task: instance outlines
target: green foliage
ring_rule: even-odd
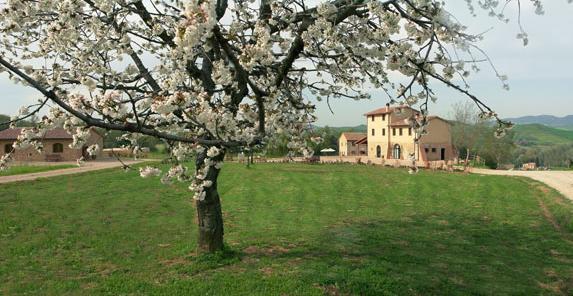
[[[126,172],[116,169],[0,186],[0,294],[61,295],[321,295],[325,294],[358,295],[476,295],[493,293],[507,295],[571,294],[573,247],[570,243],[573,232],[573,205],[554,191],[527,179],[497,176],[483,176],[424,171],[412,177],[405,170],[368,166],[334,165],[259,164],[248,169],[242,165],[228,163],[222,173],[219,183],[226,225],[225,236],[228,249],[220,254],[201,256],[195,254],[196,237],[195,214],[186,184],[161,185],[159,178],[141,179],[136,171]]]
[[[512,155],[516,146],[514,142],[514,132],[510,130],[504,137],[500,138],[495,137],[495,128],[488,128],[479,141],[479,155],[485,160],[485,165],[490,168],[495,169],[504,164],[509,164],[513,163]]]
[[[552,168],[560,167],[561,168],[567,168],[571,167],[573,160],[573,131],[555,128],[537,124],[530,124],[526,125],[519,125],[515,127],[516,139],[516,143],[520,146],[514,154],[515,163],[518,165],[533,162],[540,166]]]
[[[319,155],[321,149],[331,148],[338,151],[338,140],[343,132],[359,132],[366,133],[367,125],[359,125],[354,127],[331,127],[327,126],[323,127],[313,127],[313,129],[306,132],[303,136],[306,140],[308,144],[314,151],[315,155]],[[266,154],[264,155],[271,157],[283,157],[289,153],[289,150],[287,146],[289,139],[283,136],[277,136],[265,148]],[[311,143],[313,142],[309,139],[316,136],[320,136],[323,140],[320,144]]]
[[[121,131],[113,131],[103,132],[101,133],[105,135],[104,138],[104,148],[116,148],[124,146],[129,144],[129,142],[125,140],[121,140],[120,137],[125,133]],[[159,139],[153,137],[147,136],[141,136],[138,141],[139,147],[145,147],[149,148],[153,152],[158,152],[162,153],[165,152],[165,144]],[[161,149],[163,151],[158,151],[157,149]]]
[[[555,128],[539,124],[528,124],[524,125],[516,125],[514,129],[516,136],[516,143],[521,146],[532,147],[537,147],[550,146],[562,144],[567,144],[573,142],[573,130],[568,130]]]
[[[16,126],[19,127],[29,127],[34,126],[34,123],[38,121],[38,117],[36,116],[31,116],[28,120],[24,120],[16,122]],[[10,116],[0,114],[0,131],[9,128],[9,125],[1,124],[11,121]]]

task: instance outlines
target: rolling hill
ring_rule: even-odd
[[[539,115],[537,116],[526,116],[514,118],[508,118],[507,120],[517,124],[539,124],[551,127],[558,128],[573,130],[573,115],[570,115],[562,117],[558,117],[550,115]]]
[[[573,143],[573,130],[560,129],[540,124],[517,124],[514,129],[516,142],[522,146],[547,146],[571,143]]]
[[[517,144],[521,146],[532,147],[537,147],[573,143],[573,130],[558,128],[553,127],[541,124],[516,124],[513,130],[515,133],[515,139]],[[366,125],[359,125],[354,127],[329,127],[333,133],[337,137],[343,132],[361,132],[366,133]]]

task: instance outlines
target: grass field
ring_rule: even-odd
[[[0,176],[4,176],[24,174],[34,173],[62,169],[77,167],[73,165],[57,165],[35,166],[30,166],[24,165],[26,166],[11,166],[8,170],[4,171],[0,171]]]
[[[561,144],[567,144],[573,142],[573,130],[570,130],[555,128],[539,124],[526,124],[522,125],[516,125],[514,129],[516,134],[515,139],[523,141],[527,143],[527,146],[551,146]]]
[[[140,179],[135,171],[125,173],[118,169],[0,186],[0,294],[84,295],[89,294],[122,295],[422,295],[517,294],[521,295],[554,294],[571,295],[573,291],[573,206],[559,194],[536,182],[520,178],[424,172],[412,177],[405,170],[363,166],[331,165],[258,164],[249,169],[241,165],[226,164],[222,172],[220,188],[226,225],[227,251],[218,255],[196,256],[195,251],[196,226],[191,196],[183,184],[164,186],[156,179]]]

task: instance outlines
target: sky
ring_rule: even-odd
[[[545,14],[541,16],[536,15],[529,1],[522,1],[521,21],[529,36],[530,44],[526,47],[515,37],[519,32],[516,6],[510,6],[507,14],[511,20],[506,24],[489,17],[482,11],[478,11],[478,17],[471,17],[463,0],[446,0],[448,10],[467,26],[469,34],[487,32],[483,41],[478,44],[489,56],[500,73],[509,76],[510,91],[503,90],[501,83],[487,65],[482,65],[482,71],[469,78],[472,93],[484,101],[504,118],[543,114],[561,116],[573,114],[573,35],[571,31],[573,24],[573,5],[567,4],[567,0],[544,0]],[[332,114],[325,101],[317,103],[318,126],[353,126],[365,123],[364,113],[383,106],[388,102],[388,98],[381,90],[370,89],[372,99],[359,101],[345,99],[331,100]],[[5,72],[0,75],[0,114],[14,114],[23,105],[29,105],[41,98],[35,90],[21,85],[13,85]],[[430,113],[449,118],[453,104],[467,98],[444,86],[432,85],[438,96],[438,101],[430,105]]]

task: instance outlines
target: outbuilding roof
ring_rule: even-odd
[[[62,128],[55,128],[57,129],[47,130],[43,139],[73,139],[72,135],[68,134],[66,130]],[[22,128],[12,128],[10,129],[5,129],[7,130],[0,131],[0,140],[16,140],[19,135],[20,135]]]
[[[347,141],[354,142],[355,142],[367,137],[368,136],[364,133],[359,133],[345,132],[340,136],[344,135]]]

